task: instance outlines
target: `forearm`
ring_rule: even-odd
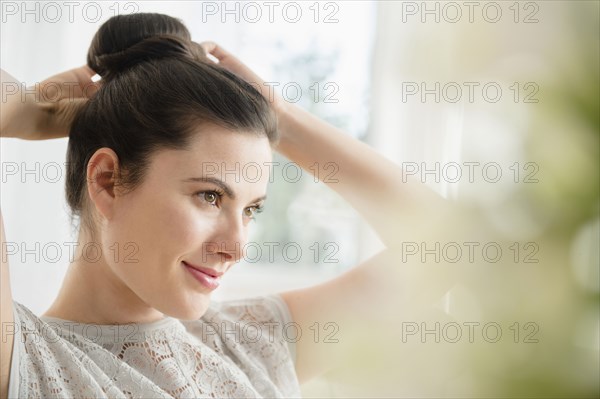
[[[22,83],[2,69],[1,72],[1,80],[0,127],[0,137],[27,138],[25,133],[35,131],[35,127],[37,126],[42,115],[40,103],[34,95],[23,95]]]
[[[393,222],[403,222],[399,218],[408,211],[443,206],[444,200],[423,184],[409,176],[403,176],[403,171],[398,165],[387,159],[366,144],[346,134],[342,131],[297,106],[289,106],[280,115],[280,129],[282,137],[276,150],[318,178],[338,193],[354,207],[376,231],[385,244],[389,244],[397,239]]]

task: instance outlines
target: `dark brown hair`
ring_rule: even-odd
[[[267,137],[272,145],[278,141],[276,117],[268,101],[249,83],[210,61],[202,47],[191,40],[189,31],[179,20],[166,15],[150,13],[113,16],[101,26],[92,41],[87,58],[87,65],[101,76],[101,87],[76,116],[70,131],[67,153],[66,197],[73,216],[78,216],[93,235],[93,226],[86,208],[86,170],[88,162],[95,151],[103,147],[111,148],[118,155],[120,172],[118,184],[132,190],[142,182],[152,154],[159,149],[185,149],[194,134],[202,134],[201,125],[211,123],[233,130]]]

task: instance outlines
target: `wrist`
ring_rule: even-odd
[[[20,92],[11,96],[7,96],[6,101],[2,107],[1,136],[10,138],[33,139],[33,135],[37,131],[37,127],[42,119],[44,114],[42,107],[37,98],[31,98],[34,96],[21,96]]]
[[[279,134],[279,142],[286,141],[289,135],[293,104],[286,103],[282,100],[283,101],[274,103],[274,107],[277,117],[277,123]]]
[[[299,144],[297,143],[306,139],[306,131],[303,127],[307,122],[305,110],[296,104],[292,103],[287,103],[278,110],[278,122],[279,140],[275,150],[288,158],[291,154],[290,152]]]

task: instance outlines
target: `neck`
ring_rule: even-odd
[[[97,324],[111,324],[150,323],[164,318],[164,314],[144,303],[121,279],[109,265],[106,261],[105,256],[110,257],[110,252],[104,253],[97,259],[91,259],[83,253],[82,249],[98,248],[98,241],[91,240],[84,234],[80,234],[74,259],[70,264],[58,295],[52,305],[42,316],[53,317],[82,323]],[[90,254],[95,251],[89,250]]]

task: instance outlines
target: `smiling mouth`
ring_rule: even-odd
[[[182,262],[182,264],[194,278],[198,281],[204,286],[212,290],[216,289],[220,284],[220,280],[221,276],[216,274],[220,273],[211,269],[196,267],[198,266],[190,266],[187,262]]]

